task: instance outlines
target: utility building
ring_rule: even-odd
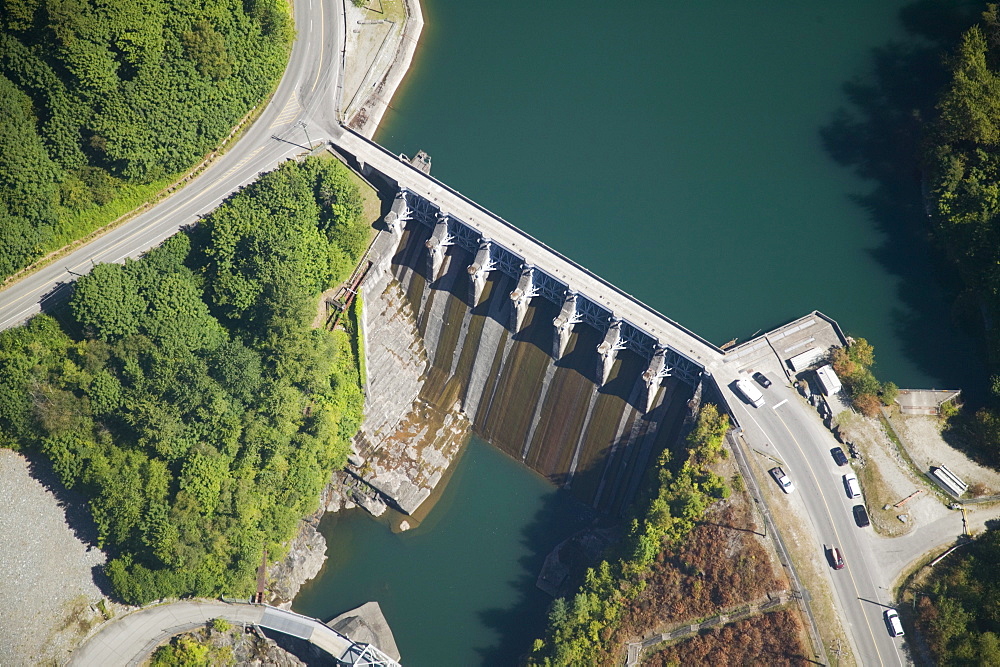
[[[832,396],[841,391],[842,386],[841,382],[833,369],[831,365],[827,364],[817,369],[816,374],[822,388],[823,393],[827,396]]]

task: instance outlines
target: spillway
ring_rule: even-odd
[[[461,248],[451,246],[435,279],[426,255],[431,229],[415,225],[405,231],[384,276],[365,282],[365,308],[373,312],[392,304],[389,294],[403,293],[425,351],[426,365],[418,399],[445,411],[459,409],[477,435],[603,512],[621,512],[636,494],[647,464],[666,446],[676,441],[697,385],[669,376],[657,384],[649,411],[643,374],[650,362],[627,348],[618,353],[604,382],[597,351],[605,335],[590,326],[576,325],[570,335],[557,359],[558,336],[552,332],[561,308],[540,296],[530,300],[519,329],[515,331],[514,279],[501,272],[492,272],[477,296],[471,288],[468,268],[476,257]],[[369,366],[369,374],[381,372]]]

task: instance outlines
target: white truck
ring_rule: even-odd
[[[775,467],[768,471],[786,494],[791,493],[794,489],[794,485],[788,476],[781,467]]]
[[[762,393],[749,381],[745,379],[738,379],[736,382],[736,388],[743,396],[747,400],[756,408],[762,407],[765,403]]]

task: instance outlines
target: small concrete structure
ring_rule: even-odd
[[[473,307],[479,304],[490,272],[494,270],[496,265],[491,256],[490,249],[491,244],[489,240],[484,239],[481,244],[473,262],[467,269],[471,279],[470,292],[470,296]]]
[[[344,613],[327,622],[328,626],[341,635],[349,636],[355,644],[374,646],[387,656],[396,662],[400,661],[400,655],[392,633],[377,601],[370,601],[357,608]]]
[[[511,324],[514,333],[519,333],[523,327],[524,321],[530,301],[539,294],[537,287],[533,284],[533,267],[527,265],[520,275],[518,283],[515,289],[510,292],[510,297],[514,304],[514,320]]]
[[[941,405],[960,396],[960,390],[923,390],[901,389],[898,393],[896,401],[900,408],[901,415],[941,415]]]
[[[449,231],[446,214],[439,214],[431,236],[425,243],[428,250],[427,256],[428,268],[431,281],[435,281],[441,276],[447,247],[454,244],[454,238]]]
[[[842,388],[842,384],[831,365],[827,364],[816,370],[816,374],[824,394],[829,397],[834,395],[840,392]]]
[[[564,354],[572,333],[573,325],[584,321],[577,310],[577,294],[570,292],[565,297],[560,313],[552,320],[555,328],[554,337],[554,350],[553,357],[557,360],[561,359]]]
[[[666,355],[667,351],[665,348],[660,348],[655,351],[647,369],[642,375],[646,388],[646,410],[647,414],[651,409],[656,396],[657,391],[660,385],[660,380],[671,375],[672,369],[667,363]]]
[[[618,351],[626,349],[626,345],[623,341],[621,333],[621,321],[615,321],[610,324],[603,341],[598,346],[597,350],[600,357],[598,364],[598,369],[600,381],[598,386],[603,386],[607,381],[617,356]]]
[[[794,373],[798,373],[812,365],[821,359],[823,355],[823,350],[816,348],[811,348],[788,359],[788,363]]]

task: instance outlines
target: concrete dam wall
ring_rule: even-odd
[[[601,511],[621,512],[636,494],[649,461],[678,438],[698,384],[668,376],[655,383],[650,394],[644,376],[650,360],[627,349],[620,349],[607,369],[606,381],[599,348],[607,333],[581,323],[561,334],[556,324],[562,308],[546,298],[532,298],[521,316],[520,328],[512,294],[518,282],[504,272],[492,271],[477,289],[469,268],[476,261],[473,253],[453,244],[436,268],[427,247],[433,232],[428,226],[412,224],[404,231],[390,262],[383,262],[362,286],[367,323],[381,322],[378,332],[366,333],[371,350],[379,349],[373,337],[400,347],[400,354],[372,352],[369,359],[369,400],[374,413],[360,452],[366,462],[393,459],[398,467],[398,456],[387,453],[393,443],[399,448],[400,436],[387,436],[386,413],[406,413],[401,407],[410,399],[428,419],[427,409],[439,411],[441,427],[464,418],[476,434]],[[398,478],[384,484],[385,472],[372,485],[409,514],[429,495],[429,487],[418,491]],[[403,444],[419,468],[429,442]],[[441,452],[455,447],[436,448],[428,465],[439,472],[420,475],[441,477]],[[358,473],[371,483],[373,476],[358,465]],[[376,249],[391,248],[391,244],[376,244]],[[399,423],[413,423],[412,414]]]
[[[331,150],[375,186],[387,203],[377,238],[362,265],[366,327],[385,333],[383,338],[368,341],[368,412],[349,472],[402,511],[413,515],[447,472],[447,461],[468,429],[603,512],[619,513],[636,497],[649,462],[681,436],[685,420],[700,400],[703,383],[710,392],[716,387],[716,372],[725,371],[725,352],[430,176],[428,160],[415,165],[345,127],[331,140]],[[400,362],[406,372],[385,365]]]
[[[728,406],[737,379],[765,369],[790,381],[801,371],[793,359],[804,352],[820,356],[848,342],[834,321],[817,311],[725,351],[429,175],[430,159],[410,161],[343,127],[333,133],[330,149],[377,188],[387,203],[378,236],[362,265],[366,320],[388,335],[368,343],[366,350],[384,346],[374,357],[384,361],[409,356],[402,373],[369,360],[368,414],[349,472],[404,512],[412,515],[448,472],[448,463],[468,429],[600,510],[618,514],[635,498],[650,460],[677,442],[705,393]]]

